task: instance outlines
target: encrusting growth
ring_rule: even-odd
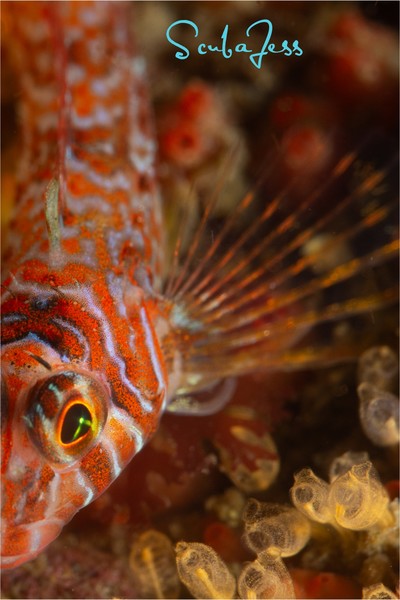
[[[395,600],[399,597],[392,592],[385,586],[382,584],[376,584],[363,588],[362,594],[362,598],[366,600]]]

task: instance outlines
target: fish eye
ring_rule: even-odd
[[[85,437],[90,431],[93,424],[93,418],[88,408],[84,404],[76,403],[68,407],[63,416],[61,427],[61,440],[62,444],[67,445],[71,444]]]
[[[57,372],[44,380],[39,381],[31,390],[28,397],[27,415],[25,420],[31,438],[37,448],[43,456],[55,463],[68,464],[85,455],[93,446],[104,427],[106,421],[109,396],[104,386],[94,377],[89,374],[72,371]]]

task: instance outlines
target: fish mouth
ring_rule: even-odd
[[[41,522],[31,523],[27,525],[11,526],[2,529],[1,538],[1,570],[6,570],[15,568],[35,558],[58,536],[62,529],[62,523],[45,521],[47,522]]]
[[[1,555],[1,559],[0,564],[1,571],[10,570],[20,566],[25,563],[36,558],[40,551],[40,550],[33,555],[29,552],[25,554],[13,556],[5,556]]]

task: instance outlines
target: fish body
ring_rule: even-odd
[[[345,179],[358,156],[354,151],[339,160],[329,177],[293,209],[282,210],[288,189],[266,202],[259,215],[238,233],[234,231],[257,196],[252,190],[239,202],[215,236],[206,235],[214,200],[210,200],[187,249],[179,237],[166,283],[164,229],[156,179],[155,146],[145,82],[145,71],[128,27],[130,2],[3,2],[3,10],[9,14],[10,36],[21,91],[20,114],[22,145],[18,166],[16,210],[3,262],[5,272],[2,293],[2,568],[13,568],[35,557],[54,539],[74,514],[102,493],[155,432],[163,411],[209,415],[221,408],[234,394],[234,377],[255,371],[294,369],[356,356],[365,343],[349,326],[336,332],[334,323],[382,308],[397,299],[397,286],[389,282],[377,290],[364,275],[396,256],[399,241],[393,227],[396,199],[375,193],[385,180],[386,170],[370,170],[353,187],[330,202],[320,202],[330,185]],[[323,345],[295,346],[311,329],[325,326]],[[321,253],[331,254],[336,244],[343,244],[344,251],[322,265]],[[305,246],[315,240],[319,242],[305,253]]]
[[[143,60],[135,55],[127,26],[129,3],[75,2],[50,3],[8,4],[12,19],[17,65],[20,69],[22,150],[18,175],[17,207],[5,258],[7,274],[3,282],[2,331],[3,418],[8,422],[3,430],[2,565],[11,568],[33,557],[57,535],[65,523],[109,485],[154,431],[166,401],[168,375],[155,327],[166,319],[154,293],[161,268],[162,232],[159,198],[155,177],[155,147],[145,87]]]

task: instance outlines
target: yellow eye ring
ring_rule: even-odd
[[[71,448],[75,445],[84,440],[90,433],[95,434],[98,425],[97,420],[85,402],[77,400],[66,405],[60,414],[58,426],[58,437],[62,445],[66,447]]]

